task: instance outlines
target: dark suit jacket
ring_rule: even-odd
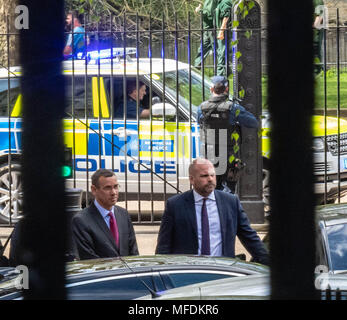
[[[156,251],[157,254],[198,254],[198,242],[197,225],[193,190],[174,196],[167,200],[165,211],[163,215],[158,237],[158,241]],[[242,243],[252,256],[254,261],[266,264],[268,264],[268,254],[256,231],[251,228],[247,217],[237,196],[217,190],[215,190],[215,196],[219,214],[222,234],[222,248],[223,256],[231,257],[235,257],[235,238],[238,237]]]
[[[134,255],[138,255],[138,249],[134,229],[127,211],[119,206],[114,206],[115,210],[114,210],[119,232],[119,249],[117,248],[111,232],[99,211],[93,203],[90,206],[74,216],[72,220],[72,229],[74,242],[78,256],[81,260],[88,259]]]

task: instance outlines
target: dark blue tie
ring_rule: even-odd
[[[202,237],[201,250],[201,255],[210,255],[210,246],[209,227],[209,223],[206,205],[206,202],[207,198],[204,198],[203,201],[202,209],[201,214]]]

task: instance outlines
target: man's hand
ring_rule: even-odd
[[[230,18],[226,17],[224,18],[223,19],[222,24],[220,30],[218,34],[217,39],[222,40],[224,40],[224,32],[227,26],[227,24],[229,19]]]
[[[195,12],[196,14],[200,12],[202,4],[201,6],[201,3],[195,8]]]
[[[316,29],[321,29],[323,25],[323,16],[317,16],[315,19],[314,24],[313,22],[313,27]]]
[[[72,47],[68,45],[66,45],[63,51],[63,54],[66,55],[71,55],[72,53]]]

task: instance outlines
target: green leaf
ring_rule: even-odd
[[[264,130],[260,129],[258,131],[258,138],[261,138],[262,136],[262,131]]]
[[[246,9],[244,10],[242,15],[243,19],[248,15],[249,11]]]
[[[255,5],[254,1],[249,1],[248,4],[248,9],[251,10]]]
[[[320,64],[321,61],[320,60],[318,57],[315,57],[313,63],[316,64]]]
[[[231,140],[235,140],[237,142],[238,141],[240,137],[238,133],[237,132],[233,132],[231,135]]]
[[[239,7],[241,11],[244,9],[244,1],[242,1],[241,3],[240,1]]]
[[[242,55],[243,54],[239,51],[237,51],[236,54],[236,58],[239,59]]]
[[[231,155],[228,160],[231,165],[232,163],[235,159],[235,156],[233,155]]]
[[[239,21],[235,20],[234,19],[232,26],[233,28],[237,28],[239,25]]]
[[[231,45],[234,46],[238,44],[239,40],[233,40],[235,41],[231,41]]]
[[[237,71],[240,72],[243,70],[243,65],[240,61],[237,66]]]
[[[235,155],[239,150],[239,146],[238,145],[234,145],[233,150]]]
[[[245,33],[246,38],[249,39],[250,39],[250,38],[252,35],[252,31],[247,30]]]
[[[244,98],[245,94],[245,90],[243,89],[239,91],[239,96],[242,100]],[[238,109],[236,112],[239,111]]]
[[[240,109],[237,109],[235,112],[235,116],[238,117],[240,113]],[[240,91],[243,91],[242,94],[244,98],[244,90],[243,89]]]

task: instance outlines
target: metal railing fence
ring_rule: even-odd
[[[327,288],[326,290],[319,290],[321,300],[332,301],[332,300],[336,301],[347,300],[347,290],[344,290]]]
[[[159,223],[165,200],[171,195],[189,189],[187,167],[193,158],[198,157],[198,126],[196,122],[196,107],[208,97],[208,77],[216,73],[216,34],[218,29],[203,30],[200,25],[192,26],[189,19],[187,29],[169,29],[165,29],[165,20],[161,30],[154,29],[140,30],[138,16],[135,30],[127,31],[127,18],[124,14],[123,31],[113,31],[112,16],[109,30],[96,30],[89,32],[87,26],[83,35],[85,46],[101,55],[105,47],[111,48],[110,53],[114,55],[115,41],[120,53],[116,58],[105,63],[104,59],[91,59],[87,54],[81,59],[73,58],[64,62],[67,87],[66,118],[64,123],[67,142],[73,151],[73,177],[68,181],[71,187],[78,187],[87,192],[90,188],[90,176],[95,169],[105,167],[115,171],[121,178],[123,187],[120,201],[132,215],[135,223]],[[337,198],[339,202],[345,189],[342,185],[347,179],[347,161],[344,157],[344,137],[340,136],[347,132],[340,120],[344,117],[345,97],[341,95],[341,74],[345,73],[346,64],[347,30],[337,21],[336,27],[324,32],[323,45],[323,65],[324,107],[322,113],[325,121],[323,175],[325,203]],[[10,39],[19,35],[8,31],[0,36],[0,41],[6,41],[7,65],[1,70],[0,99],[1,132],[2,149],[0,153],[0,208],[3,225],[12,225],[21,214],[20,147],[21,124],[19,111],[21,100],[19,83],[20,69],[10,65],[11,54]],[[147,87],[146,106],[151,110],[149,119],[127,119],[127,87],[129,78],[136,81],[136,90],[144,81]],[[201,65],[201,74],[191,65],[206,32],[212,33],[213,52]],[[231,28],[226,35],[231,49],[226,52],[226,74],[232,83],[237,74],[232,74],[237,48],[231,44]],[[328,75],[336,73],[336,106],[328,103]],[[328,133],[328,117],[334,113],[338,121],[335,135]],[[327,159],[331,146],[337,150],[336,172],[329,171],[329,161],[335,163],[335,159]],[[263,72],[266,77],[266,29],[260,28],[264,37],[262,47]],[[161,116],[153,114],[153,107],[158,98],[163,105]],[[116,107],[123,103],[123,119],[115,117]],[[103,44],[88,43],[88,39],[101,38],[109,38]],[[125,53],[128,47],[134,47],[134,57]],[[85,192],[85,205],[90,201],[90,194]],[[136,113],[140,112],[140,102],[136,101]],[[232,30],[239,34],[248,31],[243,29]],[[336,140],[329,144],[331,137],[336,135]],[[332,189],[328,189],[330,183],[334,185]],[[237,88],[233,93],[239,95]]]

